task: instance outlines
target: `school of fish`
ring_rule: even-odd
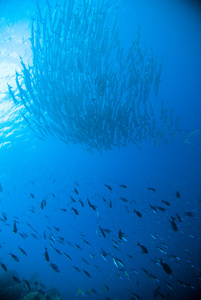
[[[156,57],[153,50],[149,51],[140,47],[140,28],[136,34],[128,50],[122,46],[117,28],[118,8],[110,5],[108,0],[86,1],[70,1],[64,0],[62,4],[57,4],[53,9],[48,0],[46,9],[41,9],[37,1],[37,14],[31,25],[31,35],[30,39],[32,54],[32,62],[28,66],[21,57],[22,71],[16,73],[16,89],[8,85],[9,96],[18,107],[20,116],[24,119],[26,124],[36,136],[42,139],[49,135],[55,136],[65,143],[81,144],[87,150],[97,149],[100,151],[114,147],[125,146],[132,143],[139,147],[142,141],[149,139],[155,144],[167,143],[173,140],[178,131],[178,118],[174,117],[173,110],[166,109],[163,103],[156,104],[161,106],[159,115],[155,110],[155,106],[148,100],[151,89],[157,97],[163,64],[163,60]],[[110,26],[108,20],[113,18],[113,22]]]

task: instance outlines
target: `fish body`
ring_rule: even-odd
[[[180,198],[180,192],[178,190],[176,193],[176,197],[179,198]]]
[[[143,254],[148,254],[148,251],[146,247],[142,245],[138,242],[137,246],[140,246],[141,249]]]
[[[134,214],[135,212],[137,216],[141,218],[142,216],[142,215],[138,210],[137,212],[134,208]]]
[[[105,232],[104,231],[100,226],[99,224],[99,228],[104,238],[106,238]]]
[[[178,228],[175,222],[175,218],[174,217],[170,217],[173,219],[170,221],[169,221],[171,224],[172,229],[176,232],[177,230],[178,232]]]
[[[45,248],[45,255],[44,253],[45,257],[45,259],[48,263],[49,261],[49,255],[47,251],[47,248]]]
[[[75,214],[75,215],[79,215],[78,211],[76,211],[78,210],[72,207],[71,210],[73,210]]]
[[[7,267],[4,265],[6,264],[0,263],[1,266],[5,272],[7,271]]]
[[[162,200],[162,202],[168,206],[170,206],[170,203],[168,201]]]
[[[26,256],[27,256],[27,254],[19,245],[18,249]]]
[[[127,186],[123,184],[119,184],[119,185],[121,188],[125,188],[126,190]]]
[[[169,275],[173,274],[172,273],[172,271],[168,264],[164,263],[161,258],[161,264],[165,272]]]
[[[91,275],[85,270],[83,270],[83,271],[87,277],[91,278]]]
[[[111,191],[112,191],[112,187],[106,184],[105,183],[105,187],[106,187]]]
[[[16,233],[17,233],[18,230],[15,219],[14,221],[13,226],[13,232]]]
[[[19,258],[15,255],[11,253],[10,252],[10,256],[17,262],[19,262]]]
[[[147,189],[152,191],[156,192],[156,189],[152,187],[147,187]]]
[[[50,265],[52,268],[56,273],[60,273],[60,271],[57,265],[53,263],[50,263]]]

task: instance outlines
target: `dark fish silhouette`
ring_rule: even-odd
[[[191,217],[193,217],[193,214],[191,212],[187,211],[185,212],[184,212],[186,216]]]
[[[11,257],[17,262],[19,262],[19,260],[17,256],[11,253],[10,252]]]
[[[138,210],[137,212],[134,208],[134,214],[135,212],[137,216],[141,218],[142,216],[142,215]]]
[[[44,253],[45,257],[45,259],[48,263],[49,261],[49,255],[47,251],[47,248],[45,248],[45,255]]]
[[[74,190],[77,195],[78,195],[78,191],[74,186]]]
[[[142,250],[143,255],[144,254],[148,254],[148,251],[146,247],[142,245],[138,242],[137,246],[140,246]]]
[[[127,186],[123,184],[119,184],[119,185],[121,188],[125,188],[126,190]]]
[[[106,238],[106,236],[102,228],[99,226],[99,228],[104,238]]]
[[[95,212],[96,208],[93,204],[92,205],[88,199],[87,197],[87,199],[88,203],[91,208],[92,208]]]
[[[5,272],[7,271],[7,267],[4,265],[6,264],[0,263],[1,266]]]
[[[85,270],[82,271],[86,274],[87,277],[91,278],[91,275]]]
[[[161,258],[161,264],[165,272],[170,275],[172,274],[172,271],[168,264],[164,263],[163,262]]]
[[[170,206],[170,203],[168,201],[162,200],[162,202],[168,206]]]
[[[73,210],[75,214],[75,215],[79,215],[78,211],[76,211],[78,210],[72,207],[71,210]]]
[[[23,254],[26,256],[27,256],[27,253],[19,246],[18,248],[22,253]]]
[[[180,198],[180,192],[178,190],[176,193],[176,197],[179,198]]]
[[[178,231],[178,228],[175,222],[175,218],[174,217],[170,217],[172,218],[172,221],[168,221],[171,223],[171,226],[174,231]]]
[[[177,219],[178,217],[179,222],[182,222],[181,218],[176,212]]]
[[[17,233],[18,230],[15,219],[14,221],[13,226],[13,232],[16,233]]]
[[[50,265],[55,272],[60,273],[60,271],[57,265],[53,263],[50,263]]]
[[[161,211],[165,211],[165,208],[158,206],[156,206],[157,209]]]
[[[44,208],[46,205],[46,200],[44,198],[41,203],[41,209],[45,209]]]
[[[147,187],[147,189],[152,191],[156,192],[156,189],[151,187]]]
[[[107,187],[111,192],[112,190],[111,186],[110,186],[106,184],[105,183],[105,187]]]

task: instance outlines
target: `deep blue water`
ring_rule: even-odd
[[[64,144],[56,138],[49,137],[44,141],[37,139],[28,127],[22,127],[12,119],[0,122],[0,145],[9,140],[9,147],[5,145],[0,147],[0,211],[3,212],[0,222],[0,262],[6,265],[8,271],[0,270],[1,282],[9,272],[16,271],[17,278],[28,280],[32,288],[37,280],[44,285],[44,292],[53,287],[57,289],[63,299],[135,299],[136,295],[143,299],[196,299],[201,292],[201,243],[200,239],[201,189],[201,125],[200,121],[201,73],[201,13],[198,4],[190,5],[188,1],[147,1],[126,0],[120,4],[117,23],[122,44],[127,48],[140,25],[141,29],[141,46],[153,49],[157,57],[163,57],[164,61],[158,97],[150,93],[150,101],[158,108],[161,101],[179,117],[179,131],[174,140],[166,145],[154,146],[150,138],[140,144],[141,150],[131,144],[125,147],[114,147],[101,153],[96,150],[92,153],[85,150],[80,145]],[[4,39],[8,33],[15,43],[16,27],[18,23],[27,28],[35,7],[32,1],[11,1],[0,1],[1,12],[1,35]],[[9,53],[18,52],[18,48],[9,47],[2,39],[0,62],[13,60]],[[163,268],[160,259],[172,269],[172,277]],[[60,272],[54,272],[49,263],[57,264]],[[174,217],[178,230],[173,230],[171,217]],[[148,249],[148,254],[144,254],[138,243]],[[17,233],[12,232],[14,219],[18,229]],[[51,262],[45,260],[45,247],[48,252]],[[11,257],[10,252],[20,258],[18,263]],[[113,263],[116,258],[123,262],[123,266]],[[9,82],[10,78],[6,79],[2,71],[1,81]],[[46,199],[46,206],[41,210],[41,201]],[[10,135],[4,135],[16,128],[20,129]],[[101,254],[102,248],[107,254],[104,260]],[[154,212],[150,205],[154,207],[163,207],[164,211],[159,208]],[[125,240],[119,237],[120,230],[124,233]],[[19,246],[26,251],[27,257],[19,250]],[[1,97],[0,108],[6,102]],[[68,254],[73,261],[68,260],[64,253]],[[134,210],[140,212],[142,216],[138,217]],[[79,215],[75,214],[72,208],[77,209]],[[100,229],[106,229],[105,236]],[[89,207],[88,200],[95,208]],[[154,292],[160,287],[159,294]],[[186,141],[186,134],[191,135]],[[165,204],[162,200],[167,201],[170,205]],[[176,213],[182,218],[180,222]],[[83,270],[89,273],[89,278]]]

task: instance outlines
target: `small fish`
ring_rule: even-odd
[[[168,221],[171,223],[171,226],[174,231],[178,231],[178,228],[175,222],[175,218],[174,217],[170,217],[172,218],[172,221]]]
[[[119,230],[118,235],[120,240],[122,240],[125,235],[121,230]]]
[[[45,257],[45,259],[48,263],[49,261],[49,255],[47,251],[47,248],[45,246],[45,255],[44,253]]]
[[[15,255],[11,253],[10,252],[10,256],[17,262],[19,262],[19,258]]]
[[[87,200],[90,207],[95,211],[96,209],[96,207],[90,203],[90,202],[87,197]]]
[[[112,208],[112,201],[110,199],[109,207]]]
[[[30,196],[33,198],[35,198],[34,194],[30,193]]]
[[[55,199],[55,196],[52,192],[51,194]]]
[[[41,209],[45,209],[44,208],[46,205],[46,200],[44,198],[41,203]]]
[[[78,248],[78,249],[82,251],[82,248],[77,244],[74,245]]]
[[[157,214],[157,212],[156,207],[155,207],[150,204],[149,205],[155,214]]]
[[[103,196],[102,199],[105,201],[103,202],[107,202],[105,198]]]
[[[13,226],[13,232],[16,233],[17,233],[18,230],[15,219],[14,221]]]
[[[0,192],[2,192],[2,186],[0,182]]]
[[[86,274],[87,277],[91,278],[91,275],[85,270],[82,271]]]
[[[177,219],[178,217],[179,222],[182,222],[181,218],[176,212]]]
[[[184,214],[189,217],[193,217],[193,214],[189,211],[185,211]]]
[[[5,212],[2,212],[2,215],[5,221],[7,221],[7,217]]]
[[[72,259],[69,255],[64,252],[64,254],[70,262],[71,260],[72,262]]]
[[[71,199],[74,203],[76,202],[74,198],[70,195],[69,195]]]
[[[21,281],[25,283],[28,290],[30,291],[31,289],[29,282],[26,280],[24,279]]]
[[[172,274],[172,271],[168,264],[164,263],[161,258],[161,264],[165,272],[170,275]]]
[[[5,272],[7,271],[7,267],[4,265],[6,264],[0,263],[1,266]]]
[[[74,266],[73,265],[74,269],[78,272],[82,272],[81,271],[78,267]]]
[[[101,247],[101,255],[104,260],[107,261],[106,257],[109,255],[105,252],[107,251],[104,251]]]
[[[85,264],[86,263],[88,265],[90,264],[84,259],[86,258],[81,257],[81,258]]]
[[[137,216],[141,218],[142,216],[142,215],[138,210],[137,212],[134,208],[134,214],[135,212]]]
[[[79,194],[77,189],[74,187],[74,190],[77,196]]]
[[[53,263],[50,263],[50,265],[52,268],[56,273],[60,273],[60,271],[57,265]]]
[[[13,280],[18,283],[21,283],[21,280],[15,276],[12,276]]]
[[[119,184],[119,185],[121,188],[125,188],[126,190],[127,186],[123,184]]]
[[[170,206],[170,203],[168,201],[162,200],[162,202],[168,206]]]
[[[148,254],[148,251],[146,247],[142,245],[138,242],[137,246],[140,246],[142,250],[143,255],[144,254]]]
[[[80,202],[82,207],[84,207],[84,203],[79,199],[79,203]]]
[[[19,245],[18,249],[26,256],[27,256],[27,254]]]
[[[91,248],[91,246],[89,242],[84,239],[81,240],[87,245],[87,246]]]
[[[75,214],[75,215],[79,215],[78,211],[76,211],[78,210],[72,207],[71,210],[73,210]]]
[[[165,208],[158,206],[156,206],[157,209],[161,211],[165,211]]]
[[[121,200],[124,202],[128,202],[128,200],[124,197],[120,197],[120,201]]]
[[[112,190],[111,186],[110,186],[106,184],[105,183],[105,187],[107,187],[111,192]]]
[[[147,187],[147,189],[152,191],[156,192],[156,189],[151,187]]]
[[[60,211],[67,212],[67,209],[63,208],[59,210],[62,210]]]
[[[104,238],[106,238],[106,236],[102,228],[99,226],[99,228]]]
[[[180,198],[180,192],[178,190],[176,193],[176,197],[179,198]]]
[[[58,232],[61,230],[59,228],[54,226],[54,229]]]
[[[55,251],[60,255],[62,255],[62,253],[60,252],[61,251],[55,248]]]

